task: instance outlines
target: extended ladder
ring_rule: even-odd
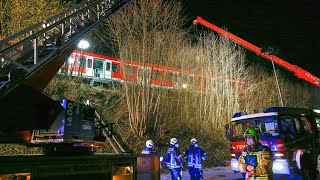
[[[108,17],[124,7],[128,4],[129,0],[86,0],[57,15],[43,21],[10,37],[0,41],[0,77],[4,77],[2,82],[0,82],[0,98],[4,96],[11,91],[17,86],[23,83],[31,87],[37,91],[41,92],[59,69],[66,59],[74,49],[75,45],[78,40]]]
[[[115,153],[126,153],[126,152],[119,142],[118,142],[113,133],[113,124],[115,123],[108,123],[106,124],[103,120],[101,116],[102,116],[102,108],[100,105],[92,103],[88,101],[84,102],[86,104],[89,106],[94,107],[96,108],[95,115],[95,120],[97,129],[101,132],[100,133],[99,135],[105,137],[107,142],[110,144]],[[101,110],[100,113],[96,111],[98,106]]]

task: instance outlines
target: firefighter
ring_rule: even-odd
[[[141,154],[151,154],[155,153],[155,144],[153,140],[150,139],[146,141],[146,145],[142,151]]]
[[[273,161],[272,153],[270,148],[259,143],[259,135],[257,132],[254,128],[249,128],[245,130],[244,136],[247,144],[238,160],[238,166],[240,171],[246,173],[245,180],[253,179],[270,180],[274,179],[274,176],[272,171]]]
[[[187,149],[183,154],[185,159],[188,161],[188,165],[190,177],[191,180],[198,180],[203,179],[203,175],[202,166],[201,162],[205,160],[206,160],[207,154],[205,151],[198,146],[198,142],[196,138],[192,138],[190,142],[190,146]]]
[[[172,180],[181,180],[182,178],[182,170],[181,172],[182,166],[182,156],[179,149],[178,150],[179,144],[177,138],[171,138],[169,147],[167,151],[166,162],[166,166],[170,169]]]

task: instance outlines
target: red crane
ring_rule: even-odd
[[[320,78],[319,78],[307,71],[296,65],[291,64],[269,52],[263,52],[262,49],[249,42],[242,39],[231,33],[224,30],[205,20],[198,16],[193,22],[196,26],[196,24],[200,24],[230,39],[260,56],[265,58],[268,60],[272,61],[282,67],[294,73],[294,75],[318,87],[320,87]]]

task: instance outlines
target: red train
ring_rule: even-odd
[[[60,74],[64,71],[68,70],[68,74],[75,76],[81,75],[84,79],[88,80],[92,84],[112,84],[126,81],[140,83],[143,85],[150,85],[156,87],[180,89],[178,88],[189,88],[195,90],[204,90],[206,86],[206,82],[208,79],[215,78],[226,81],[231,81],[235,86],[237,83],[241,93],[239,94],[243,95],[246,88],[246,84],[242,79],[219,76],[215,75],[215,76],[204,75],[201,73],[195,71],[187,70],[154,64],[144,63],[136,61],[125,61],[112,57],[83,51],[75,50],[60,70]]]

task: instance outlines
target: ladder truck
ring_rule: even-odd
[[[160,163],[157,155],[145,155],[129,153],[124,150],[115,139],[112,133],[112,125],[104,123],[95,106],[89,103],[79,103],[65,99],[59,101],[53,100],[42,93],[44,89],[73,51],[81,38],[109,17],[128,5],[129,0],[85,0],[62,12],[37,24],[0,41],[0,143],[19,143],[34,146],[46,147],[46,155],[13,156],[0,156],[0,179],[4,178],[49,179],[64,177],[78,178],[113,179],[160,179]],[[96,147],[104,145],[106,140],[111,143],[112,147],[116,153],[112,154],[86,155],[94,152]]]
[[[270,147],[273,154],[273,171],[275,175],[279,175],[279,180],[283,176],[289,177],[290,179],[295,178],[294,174],[301,174],[304,179],[315,179],[320,170],[319,131],[320,133],[320,110],[316,109],[308,108],[278,107],[270,107],[265,109],[255,110],[252,112],[238,112],[233,115],[231,122],[226,125],[226,135],[230,143],[230,147],[231,167],[234,172],[239,172],[238,165],[238,159],[241,154],[243,149],[246,145],[243,135],[247,128],[255,128],[260,134],[260,142]],[[202,25],[230,39],[260,56],[265,58],[294,73],[294,75],[320,88],[320,79],[309,72],[295,65],[291,64],[269,52],[263,52],[262,49],[230,33],[197,16],[193,23]]]

